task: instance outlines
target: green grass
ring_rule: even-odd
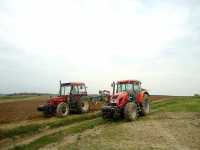
[[[69,134],[73,134],[82,132],[86,130],[87,129],[91,129],[95,127],[104,123],[106,122],[100,118],[96,118],[96,119],[85,121],[73,126],[61,131],[48,135],[42,137],[34,141],[29,144],[25,145],[20,145],[13,148],[11,149],[14,150],[35,150],[48,144],[57,142],[61,141],[64,137],[65,136]]]
[[[152,106],[152,111],[157,111],[155,112],[159,111],[172,112],[200,112],[200,97],[175,97],[177,98],[172,98],[168,100],[164,101],[154,102],[152,102],[151,108]]]
[[[11,129],[4,130],[0,130],[0,140],[6,138],[15,138],[17,136],[24,136],[31,135],[37,133],[43,129],[48,128],[55,128],[71,124],[76,122],[80,122],[86,120],[92,119],[97,117],[101,115],[100,114],[99,112],[94,112],[96,113],[91,113],[78,115],[74,115],[68,116],[64,118],[57,118],[57,120],[53,122],[44,123],[40,124],[33,124],[21,126]]]
[[[37,132],[41,129],[44,128],[44,125],[36,124],[29,124],[31,125],[21,126],[11,129],[4,129],[0,130],[0,140],[6,138],[15,138],[17,136],[23,135],[27,134],[25,135],[30,135]]]

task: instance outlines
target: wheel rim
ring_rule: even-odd
[[[87,102],[83,102],[82,105],[82,110],[84,111],[88,111],[89,109],[89,103]]]
[[[61,111],[63,115],[67,115],[68,113],[68,107],[65,105],[63,105]]]

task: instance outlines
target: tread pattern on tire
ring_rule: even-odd
[[[80,113],[85,113],[89,112],[90,107],[89,109],[90,106],[89,105],[89,100],[84,99],[86,100],[82,99],[81,100],[77,102],[77,112]],[[88,103],[88,110],[83,110],[82,105],[82,103]]]
[[[148,98],[148,95],[146,94],[145,93],[143,103],[141,105],[141,111],[140,115],[143,116],[147,115],[148,113],[149,115],[150,109],[150,102]],[[149,112],[146,112],[143,106],[145,101],[147,101],[149,106]]]
[[[56,109],[56,115],[59,117],[63,117],[68,115],[69,113],[69,105],[67,103],[63,102],[59,104],[58,105]],[[67,112],[63,113],[61,109],[63,108],[61,107],[66,107]]]
[[[128,102],[125,107],[124,110],[124,116],[127,121],[132,121],[137,119],[137,105],[136,104],[132,102]]]

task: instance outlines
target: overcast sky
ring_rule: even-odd
[[[130,79],[136,79],[141,80],[144,88],[148,89],[151,94],[192,95],[195,93],[200,93],[200,0],[170,0],[166,1],[160,0],[31,0],[0,0],[0,93],[21,92],[48,92],[57,93],[59,79],[64,82],[73,81],[82,81],[86,83],[88,88],[89,93],[97,93],[99,89],[110,89],[110,84],[113,80]]]

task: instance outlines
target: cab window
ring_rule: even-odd
[[[71,87],[72,86],[61,86],[60,93],[61,96],[70,95]]]
[[[134,86],[134,90],[136,93],[140,92],[140,84],[139,83],[135,83]]]
[[[78,94],[79,93],[78,86],[72,86],[71,93],[72,94]]]
[[[80,85],[78,86],[79,88],[79,94],[86,94],[86,89],[84,85]]]

